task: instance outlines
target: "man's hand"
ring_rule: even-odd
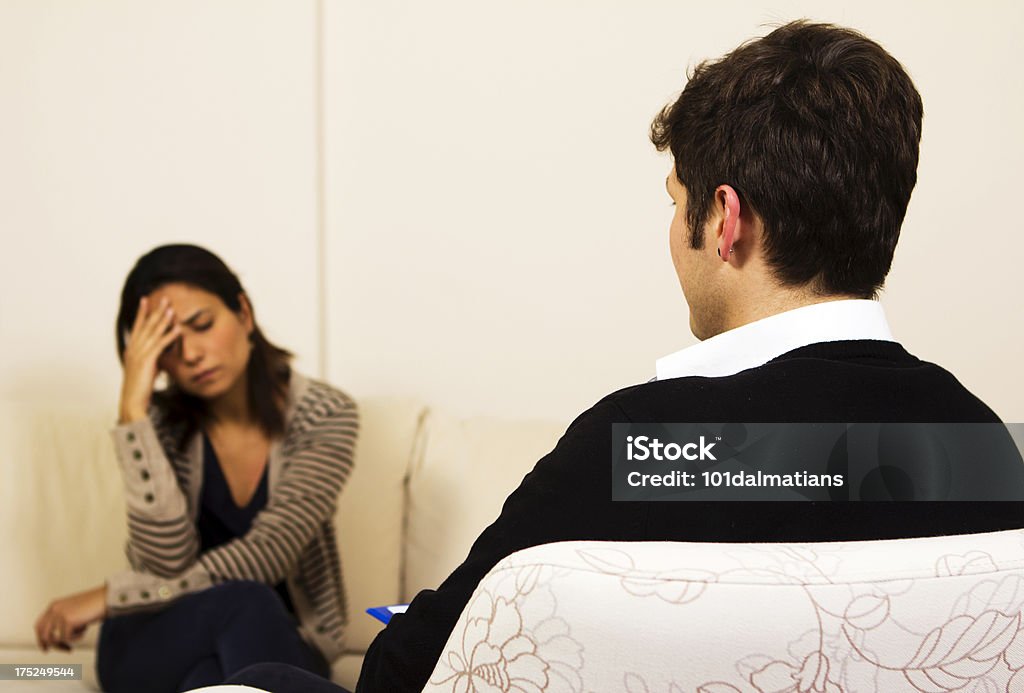
[[[103,619],[106,615],[106,585],[59,599],[52,602],[35,623],[37,642],[42,651],[47,651],[49,647],[70,651],[71,643],[81,638],[89,624]]]

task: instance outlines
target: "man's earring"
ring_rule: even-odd
[[[729,253],[731,255],[735,253],[735,248],[730,248]],[[719,257],[721,257],[721,255],[720,248],[717,248],[716,251]]]

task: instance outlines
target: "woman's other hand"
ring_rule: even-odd
[[[47,651],[49,647],[70,651],[70,644],[80,639],[89,624],[103,619],[106,614],[106,584],[96,588],[53,601],[36,621],[35,630],[38,644],[42,651]]]
[[[143,297],[140,302],[135,321],[123,354],[124,371],[119,410],[119,423],[127,423],[140,420],[146,417],[158,370],[157,362],[162,352],[179,337],[180,327],[174,320],[173,310],[165,298],[150,310],[149,299]]]

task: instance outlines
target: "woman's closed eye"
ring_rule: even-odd
[[[164,348],[159,357],[160,358],[168,357],[177,352],[178,346],[180,343],[180,338],[173,341]]]

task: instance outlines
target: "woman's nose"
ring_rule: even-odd
[[[191,365],[198,363],[202,356],[202,350],[200,340],[193,336],[187,336],[183,335],[181,338],[181,358],[186,364]]]

